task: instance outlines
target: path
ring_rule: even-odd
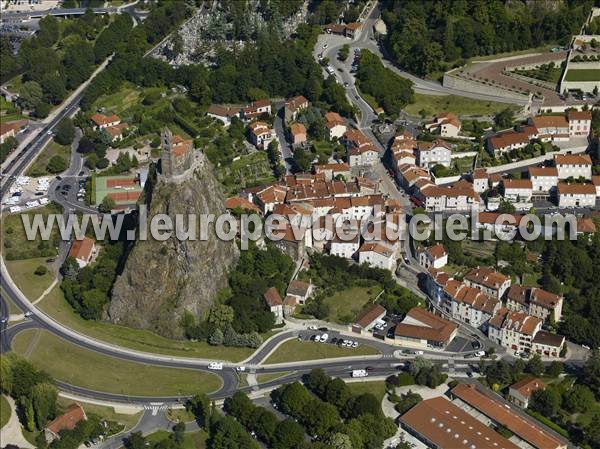
[[[4,447],[11,444],[23,449],[34,449],[34,446],[25,439],[22,432],[22,428],[17,415],[15,401],[10,397],[5,396],[9,403],[11,410],[11,415],[8,422],[0,431],[0,440],[3,448]]]

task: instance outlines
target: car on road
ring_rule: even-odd
[[[4,316],[6,317],[2,317],[0,320],[0,323],[4,324],[8,322],[8,317]]]
[[[24,314],[24,317],[30,317],[34,314],[30,311],[26,311]]]
[[[309,328],[307,329],[312,330],[317,330],[317,326],[312,325],[307,327]]]
[[[405,255],[403,255],[403,260],[406,265],[410,265],[410,261],[408,257]]]
[[[240,372],[244,372],[246,371],[246,367],[244,366],[238,366],[236,369],[236,371]]]
[[[215,370],[223,370],[223,363],[219,362],[212,362],[208,365],[208,369]]]
[[[349,83],[348,82],[344,82],[344,87],[347,87],[345,88],[349,87]]]
[[[418,350],[414,352],[415,355],[420,356],[424,355],[424,352],[420,350]]]
[[[477,357],[483,357],[485,355],[485,351],[478,351],[474,353],[474,356]]]
[[[55,179],[60,180],[62,180],[62,177],[59,175],[58,174],[55,178]]]
[[[324,49],[328,48],[328,44],[326,43],[324,43],[322,48]]]
[[[84,171],[80,171],[78,174],[78,176],[83,176],[84,175]]]
[[[481,342],[479,340],[475,340],[471,342],[471,345],[473,349],[480,349],[481,347]]]

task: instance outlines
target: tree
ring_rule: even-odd
[[[569,411],[573,413],[586,413],[595,405],[595,398],[593,393],[586,385],[575,384],[572,388],[564,393],[563,398],[564,407]]]
[[[557,361],[552,361],[546,368],[546,374],[552,377],[558,377],[563,371],[563,365],[561,362]]]
[[[47,171],[53,174],[61,173],[67,169],[68,164],[65,158],[59,155],[54,155],[49,161],[46,167]]]
[[[75,136],[75,127],[72,120],[68,118],[64,118],[56,125],[55,131],[54,140],[58,143],[62,145],[69,145],[72,143]]]
[[[502,129],[511,128],[515,120],[514,113],[510,108],[506,108],[499,112],[494,116],[494,122],[497,128]]]
[[[208,431],[208,426],[210,422],[211,411],[210,400],[204,393],[194,395],[186,404],[186,408],[193,413],[197,421],[199,421],[204,429]]]
[[[31,393],[32,399],[32,403],[34,411],[36,424],[38,429],[43,429],[48,421],[56,416],[56,403],[58,396],[57,390],[53,385],[46,383],[41,383],[34,386]]]
[[[209,343],[210,344],[215,346],[223,344],[223,340],[224,336],[222,330],[218,328],[215,328],[213,332],[211,334],[208,341]]]
[[[125,449],[146,449],[146,440],[141,431],[137,431],[132,433],[131,433],[129,437],[125,439],[124,443]]]
[[[301,415],[303,424],[310,435],[322,436],[339,423],[340,419],[336,408],[331,404],[326,403],[316,399],[311,399],[305,404]]]
[[[273,436],[273,449],[284,449],[298,447],[304,440],[304,428],[291,418],[287,418],[282,421],[280,421],[275,429]]]
[[[103,213],[109,213],[114,209],[116,208],[116,204],[115,200],[111,197],[107,195],[103,199],[101,203],[98,208],[99,211]]]
[[[345,61],[347,60],[349,56],[350,48],[349,44],[344,44],[341,48],[338,53],[338,59],[341,61]]]
[[[19,407],[21,411],[23,417],[25,421],[24,426],[27,430],[32,431],[36,430],[35,415],[32,403],[31,398],[26,396],[21,396],[19,399]]]
[[[307,377],[306,382],[307,387],[316,394],[321,397],[325,396],[326,389],[328,385],[331,381],[331,377],[327,375],[323,369],[314,369],[310,371]]]
[[[541,358],[539,354],[534,354],[534,356],[527,362],[526,367],[526,371],[537,377],[541,375],[544,371],[544,367]]]
[[[531,403],[530,407],[547,417],[552,417],[557,413],[560,407],[560,400],[561,402],[560,394],[553,388],[547,388],[544,390],[535,390],[531,396]]]
[[[311,400],[311,396],[303,385],[298,382],[293,382],[293,383],[285,385],[275,391],[275,396],[282,412],[294,416],[300,416],[306,405]]]
[[[23,108],[28,109],[34,109],[37,105],[41,103],[43,98],[43,92],[40,84],[34,81],[26,81],[21,87],[20,91],[19,102]]]
[[[46,266],[42,265],[40,265],[35,269],[34,274],[38,276],[42,276],[46,274],[48,271]]]
[[[352,441],[348,435],[340,432],[337,432],[332,434],[325,440],[325,444],[329,447],[333,449],[352,449]]]
[[[349,411],[348,416],[353,417],[357,417],[364,414],[371,414],[375,416],[381,416],[381,405],[379,400],[371,393],[364,393],[360,395],[353,398],[351,402]]]
[[[229,324],[233,322],[234,318],[234,310],[229,306],[222,304],[214,304],[209,310],[207,314],[206,320],[210,323],[222,329],[223,329]]]

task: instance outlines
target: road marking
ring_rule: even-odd
[[[162,403],[151,403],[149,404],[144,404],[143,406],[144,410],[147,410],[152,411],[152,416],[156,416],[157,415],[159,411],[164,411],[168,409],[170,407],[166,404]]]

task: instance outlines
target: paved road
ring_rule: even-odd
[[[1,18],[2,22],[19,22],[32,19],[39,19],[48,15],[51,15],[57,17],[73,17],[85,14],[88,8],[54,8],[54,9],[7,12],[3,11]],[[113,14],[125,11],[136,18],[145,16],[146,14],[135,12],[134,5],[138,3],[138,0],[118,7],[90,8],[94,14]]]
[[[293,153],[292,148],[289,142],[287,141],[285,131],[284,114],[283,107],[277,111],[277,113],[275,117],[273,126],[277,137],[279,149],[281,156],[283,162],[285,166],[286,174],[288,175],[292,173]]]

